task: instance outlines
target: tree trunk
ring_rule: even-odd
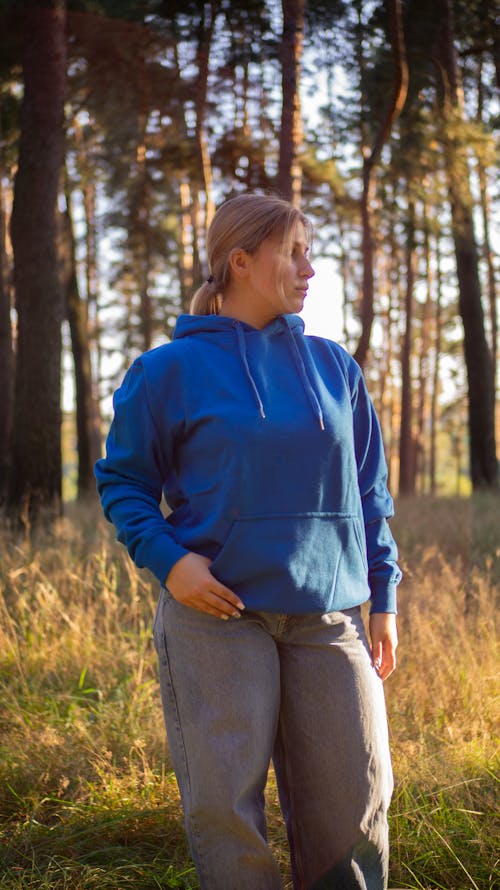
[[[212,170],[206,125],[206,115],[210,51],[216,13],[217,4],[213,1],[202,4],[202,12],[198,30],[197,63],[198,70],[195,94],[196,128],[196,133],[202,189],[204,197],[204,207],[203,232],[199,232],[204,243],[208,228],[213,217],[215,210],[212,194]]]
[[[141,343],[142,351],[151,350],[153,339],[154,320],[153,303],[150,292],[151,264],[151,237],[150,233],[151,217],[151,187],[147,165],[146,127],[147,123],[147,117],[145,113],[140,116],[138,128],[142,136],[137,147],[136,159],[137,169],[137,183],[133,206],[131,233],[131,250],[135,258],[139,286]]]
[[[415,464],[414,443],[412,433],[412,390],[411,367],[412,337],[415,267],[415,215],[413,203],[410,199],[408,209],[408,216],[406,278],[405,313],[405,330],[401,355],[401,375],[402,381],[401,408],[400,453],[399,482],[399,495],[413,494],[415,490]]]
[[[6,497],[10,463],[10,441],[12,425],[14,386],[14,359],[10,311],[11,307],[11,291],[9,280],[8,258],[6,248],[6,224],[3,191],[2,169],[0,166],[0,391],[2,395],[0,402],[0,506],[4,503]]]
[[[416,481],[418,485],[418,494],[424,494],[428,479],[428,458],[429,451],[426,434],[429,416],[429,395],[428,384],[430,372],[429,357],[431,340],[432,312],[432,274],[430,252],[429,225],[425,201],[423,205],[424,251],[426,298],[421,308],[421,333],[418,360],[419,365],[418,384],[416,452]]]
[[[302,124],[299,91],[300,67],[303,39],[304,15],[304,0],[282,0],[283,30],[280,53],[282,80],[282,108],[279,149],[279,167],[277,181],[277,189],[282,196],[298,207],[301,202],[302,172],[299,157],[299,153],[302,141]]]
[[[93,385],[93,396],[100,418],[99,392],[102,375],[102,363],[101,334],[99,320],[99,285],[97,243],[96,203],[96,190],[94,181],[85,174],[82,183],[82,190],[85,224],[85,269],[87,325]]]
[[[16,175],[11,230],[14,255],[14,280],[18,318],[17,362],[13,432],[13,461],[8,498],[11,514],[24,528],[41,519],[50,520],[61,513],[61,408],[60,404],[61,326],[64,315],[64,302],[58,274],[56,240],[56,210],[59,182],[64,152],[63,120],[66,54],[64,4],[56,1],[49,7],[31,1],[24,9],[24,45],[23,54],[24,98],[22,107],[18,170]]]
[[[387,202],[389,213],[389,229],[387,237],[390,269],[389,274],[390,283],[389,292],[387,342],[387,350],[391,385],[390,398],[388,402],[389,413],[387,425],[388,433],[384,428],[384,441],[388,449],[388,480],[391,487],[399,472],[399,445],[401,422],[401,401],[398,375],[394,371],[394,361],[400,336],[399,329],[399,321],[403,299],[403,282],[401,252],[395,233],[395,222],[399,215],[398,202],[398,191],[397,184],[393,182],[390,198]]]
[[[66,299],[67,318],[70,330],[75,374],[78,469],[78,500],[95,493],[95,483],[93,467],[100,454],[100,430],[98,406],[94,398],[88,330],[87,305],[80,297],[76,270],[75,247],[69,195],[67,197],[67,211],[60,215],[60,246],[59,251],[63,288]]]
[[[191,217],[191,188],[188,180],[179,182],[180,214],[180,242],[179,249],[180,253],[179,260],[180,286],[182,312],[188,312],[191,298],[193,294],[193,235]]]
[[[393,232],[392,213],[393,201],[390,194],[386,191],[383,197],[383,204],[389,212],[385,249],[382,254],[382,262],[381,267],[383,274],[382,292],[386,295],[381,305],[381,311],[382,347],[380,353],[379,365],[380,383],[380,419],[384,437],[384,442],[388,471],[388,481],[390,486],[393,471],[394,449],[393,425],[394,411],[393,349],[397,336],[393,330],[395,313],[395,294],[398,290],[398,280],[399,264],[396,259],[398,251]]]
[[[408,70],[402,21],[401,0],[388,0],[387,4],[395,73],[393,94],[385,115],[381,122],[371,151],[363,144],[363,187],[361,203],[363,275],[363,293],[361,307],[361,333],[354,357],[362,368],[366,362],[370,345],[371,333],[374,317],[374,284],[373,265],[374,249],[371,218],[371,210],[374,188],[373,176],[384,145],[388,139],[395,121],[399,116],[406,100],[408,85]]]
[[[439,0],[443,25],[436,51],[446,80],[442,105],[444,121],[444,149],[452,218],[452,233],[454,242],[459,292],[459,311],[463,322],[464,336],[464,350],[468,384],[468,416],[471,481],[474,489],[498,487],[498,468],[495,443],[495,398],[493,361],[486,338],[478,264],[479,260],[473,224],[473,207],[465,147],[457,143],[456,131],[463,116],[461,92],[454,43],[453,17],[451,0]],[[453,126],[454,138],[449,131],[450,120]]]
[[[497,359],[498,351],[498,320],[496,279],[490,233],[490,204],[488,192],[488,180],[486,171],[479,152],[477,152],[477,168],[484,235],[483,246],[483,258],[486,263],[491,333],[491,349],[494,373],[494,388],[496,393]],[[483,94],[482,73],[483,65],[481,56],[478,68],[478,96],[477,119],[479,123],[483,125]]]
[[[486,173],[479,159],[478,162],[478,176],[480,191],[480,199],[484,234],[483,253],[487,271],[488,293],[491,333],[491,348],[494,373],[497,366],[498,346],[498,320],[496,279],[490,233],[490,206]]]
[[[437,425],[441,351],[442,335],[442,293],[443,289],[442,262],[439,238],[436,238],[436,296],[435,319],[434,356],[432,379],[430,437],[430,494],[435,494],[437,490]]]
[[[99,321],[99,281],[98,258],[98,231],[96,215],[96,187],[95,168],[97,164],[95,128],[94,122],[90,121],[84,132],[75,116],[72,121],[77,147],[77,160],[81,184],[80,186],[83,204],[85,231],[84,241],[85,247],[85,287],[87,326],[92,374],[93,398],[100,414],[99,398],[100,384],[102,377],[102,360],[101,335]]]
[[[213,212],[213,204],[208,204],[208,196],[211,191],[211,167],[204,123],[207,95],[207,82],[200,77],[200,67],[206,66],[206,77],[208,73],[208,63],[211,37],[207,44],[204,26],[204,18],[199,22],[198,51],[198,82],[196,88],[196,131],[198,162],[202,177],[207,177],[202,185],[207,197],[203,226],[199,227],[198,211],[199,203],[195,195],[200,187],[200,179],[193,176],[191,169],[187,167],[178,173],[179,203],[179,272],[181,307],[182,312],[188,312],[195,285],[201,284],[201,265],[198,244],[203,238],[207,223]],[[186,107],[181,103],[178,121],[179,129],[185,142],[189,142],[190,138],[186,117]],[[174,35],[178,41],[174,42],[173,53],[177,81],[182,82],[180,62],[178,52],[178,43],[180,37],[174,28]]]

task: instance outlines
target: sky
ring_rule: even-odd
[[[319,258],[313,261],[314,276],[309,282],[309,290],[301,315],[305,324],[305,333],[322,336],[337,341],[342,341],[342,297],[340,280],[335,261],[327,258]]]

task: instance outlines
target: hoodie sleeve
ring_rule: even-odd
[[[397,612],[396,590],[401,577],[401,572],[397,564],[397,548],[387,521],[394,513],[393,502],[387,487],[387,470],[380,427],[374,408],[369,396],[361,371],[355,366],[357,374],[351,389],[355,448],[359,487],[362,501],[367,547],[367,554],[371,595],[371,612]]]
[[[147,390],[147,383],[142,363],[139,358],[127,373],[121,386],[116,392],[113,399],[114,417],[106,442],[106,456],[97,462],[95,468],[97,487],[105,517],[115,525],[118,539],[126,548],[138,567],[148,567],[163,585],[172,565],[188,552],[175,539],[172,529],[161,513],[160,506],[162,491],[172,457],[173,435],[169,441],[160,441],[151,411]]]

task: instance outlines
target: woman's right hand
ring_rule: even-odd
[[[225,620],[231,617],[239,618],[244,605],[241,601],[232,591],[217,580],[210,572],[211,560],[196,553],[189,553],[180,558],[172,567],[165,581],[165,585],[175,600],[182,604]]]

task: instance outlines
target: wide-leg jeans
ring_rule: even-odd
[[[278,867],[267,842],[264,798],[269,762],[273,760],[282,811],[287,825],[294,890],[383,890],[387,885],[388,851],[387,811],[393,790],[383,686],[372,666],[360,608],[324,614],[291,615],[244,611],[241,618],[224,621],[180,604],[163,588],[154,623],[154,637],[159,659],[161,693],[170,751],[184,810],[186,831],[202,890],[278,890],[283,887]]]

